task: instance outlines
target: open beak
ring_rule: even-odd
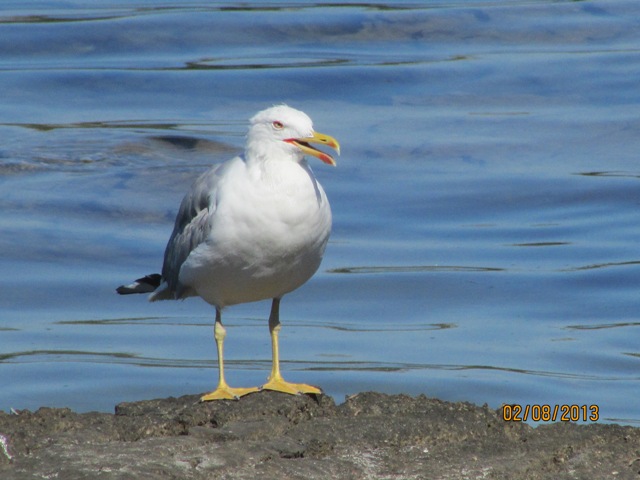
[[[295,145],[306,154],[314,156],[318,158],[323,162],[336,167],[336,162],[332,156],[315,148],[311,144],[318,144],[325,145],[335,150],[338,155],[340,154],[340,146],[337,140],[328,135],[315,132],[311,137],[297,138],[286,139],[285,141]]]

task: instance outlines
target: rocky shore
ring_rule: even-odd
[[[9,480],[42,478],[75,479],[259,479],[401,479],[422,478],[445,479],[640,479],[640,429],[609,424],[580,425],[560,422],[532,427],[522,423],[504,422],[500,411],[465,403],[450,403],[422,396],[388,395],[369,392],[352,396],[339,406],[328,396],[291,396],[264,391],[234,401],[199,403],[197,395],[119,404],[114,413],[76,413],[68,409],[42,408],[35,412],[25,411],[0,414],[0,479]]]

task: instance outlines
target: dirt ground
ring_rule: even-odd
[[[197,395],[119,404],[114,414],[94,413],[79,414],[67,409],[42,408],[35,412],[0,413],[0,478],[5,480],[42,478],[73,479],[276,479],[560,479],[640,479],[640,428],[594,423],[586,425],[558,422],[532,427],[523,423],[505,422],[500,412],[466,403],[450,403],[423,396],[387,395],[371,392],[354,395],[338,406],[327,396],[293,396],[263,391],[235,401],[199,403]]]

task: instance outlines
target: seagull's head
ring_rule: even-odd
[[[250,120],[251,126],[248,133],[247,144],[248,153],[259,156],[266,156],[274,153],[280,156],[289,157],[296,161],[301,161],[305,154],[315,156],[325,163],[334,166],[337,164],[332,156],[315,148],[312,144],[318,144],[328,146],[340,154],[340,147],[338,141],[331,136],[319,133],[314,131],[312,120],[303,112],[285,105],[278,105],[259,112]]]

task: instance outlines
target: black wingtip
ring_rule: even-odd
[[[163,277],[159,274],[150,274],[136,280],[131,284],[119,286],[116,290],[117,293],[121,295],[135,294],[150,293],[156,290],[161,283]]]

